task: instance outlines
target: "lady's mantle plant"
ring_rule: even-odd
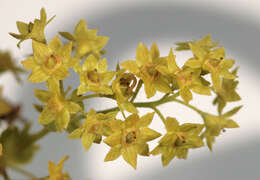
[[[42,104],[35,104],[36,109],[40,112],[38,122],[45,127],[38,134],[30,135],[28,126],[25,130],[14,129],[13,124],[3,133],[0,139],[3,146],[3,154],[0,162],[3,169],[19,164],[21,157],[17,157],[13,149],[18,138],[28,144],[21,147],[29,158],[24,160],[30,160],[37,147],[34,143],[49,132],[67,132],[70,139],[80,139],[86,151],[94,144],[103,142],[112,148],[105,157],[105,161],[113,161],[122,155],[123,159],[136,170],[138,156],[161,155],[163,167],[167,165],[175,158],[186,159],[189,151],[195,148],[201,148],[206,144],[211,151],[215,138],[228,128],[239,128],[238,124],[230,118],[242,107],[240,106],[224,112],[227,103],[240,100],[240,96],[236,93],[238,68],[232,69],[235,61],[226,57],[224,48],[211,41],[210,34],[197,41],[177,43],[176,51],[191,51],[193,56],[188,59],[182,67],[177,65],[173,49],[170,48],[168,56],[161,56],[155,42],[149,50],[143,43],[139,43],[136,52],[136,59],[128,60],[118,64],[115,71],[107,71],[107,59],[102,57],[106,51],[104,50],[109,38],[104,36],[97,36],[97,29],[88,29],[84,20],[80,20],[76,26],[73,33],[67,32],[62,32],[51,40],[47,41],[44,34],[45,27],[53,18],[48,20],[44,9],[41,9],[41,19],[35,19],[33,23],[16,22],[20,34],[9,33],[19,41],[18,48],[24,40],[32,39],[33,55],[22,61],[24,68],[31,71],[28,81],[35,83],[45,83],[48,90],[35,89],[34,94]],[[167,103],[178,103],[198,113],[202,119],[201,123],[181,123],[174,117],[170,117],[160,111],[157,107]],[[217,106],[218,114],[211,114],[190,104],[193,99],[193,93],[208,96],[216,96],[213,104]],[[91,98],[106,98],[116,102],[118,106],[101,111],[91,108],[87,113],[83,104]],[[56,166],[53,162],[49,162],[49,176],[40,179],[58,180],[63,179],[71,179],[67,173],[62,173],[62,167],[66,157]],[[79,76],[79,87],[64,87],[63,81],[70,76],[69,70],[75,71]],[[161,119],[167,130],[166,134],[162,134],[148,127],[156,115]],[[142,102],[134,101],[143,86],[148,101]],[[147,142],[155,140],[159,144],[151,151]],[[154,101],[148,100],[158,92],[164,95],[159,99]],[[141,108],[148,108],[152,112],[145,114],[139,113]],[[64,44],[60,39],[60,36],[68,41]],[[9,60],[5,58],[1,58],[1,64]],[[118,118],[118,113],[122,114],[123,119]],[[2,170],[2,175],[8,180],[7,176]],[[2,117],[8,112],[0,112]],[[5,107],[3,99],[1,106]],[[16,132],[17,136],[11,134]]]

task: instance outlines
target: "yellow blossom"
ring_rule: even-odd
[[[37,83],[43,82],[48,80],[49,79],[62,80],[70,75],[68,70],[70,67],[74,67],[76,64],[80,62],[80,60],[71,57],[72,46],[72,42],[67,43],[65,46],[62,46],[62,43],[58,37],[57,35],[55,38],[51,40],[49,44],[47,45],[44,44],[33,40],[32,42],[33,52],[33,56],[30,57],[22,62],[25,68],[32,71],[28,79],[30,82]]]
[[[21,34],[9,33],[9,34],[15,38],[20,40],[17,45],[19,48],[20,46],[20,45],[24,40],[31,39],[42,43],[46,43],[45,35],[44,34],[44,30],[46,26],[54,17],[47,21],[47,16],[44,8],[42,8],[40,14],[40,19],[35,19],[33,24],[32,22],[28,23],[28,24],[23,22],[17,21],[17,27],[20,33]]]
[[[125,61],[121,64],[123,68],[134,74],[141,79],[144,83],[145,92],[147,97],[148,98],[149,98],[155,95],[156,91],[159,91],[165,93],[171,93],[172,91],[169,85],[169,81],[161,72],[161,66],[167,65],[167,60],[166,62],[164,58],[160,58],[160,55],[159,50],[156,44],[154,43],[150,51],[148,50],[146,46],[141,43],[139,43],[136,54],[136,61],[130,60]]]
[[[149,113],[141,117],[140,118],[137,114],[133,114],[127,117],[125,121],[119,125],[114,128],[114,133],[107,137],[104,141],[107,145],[111,146],[111,149],[105,157],[105,161],[111,161],[117,159],[121,155],[123,156],[124,160],[134,168],[136,169],[137,161],[137,155],[148,156],[149,154],[149,147],[147,142],[152,140],[158,138],[161,134],[149,128],[148,127],[152,120],[155,113]]]
[[[49,178],[48,176],[47,180],[71,180],[71,179],[68,173],[63,173],[62,171],[64,162],[70,157],[66,156],[62,158],[57,165],[54,162],[50,161],[49,160],[48,164]]]
[[[163,166],[167,166],[171,161],[174,157],[176,157],[180,159],[185,159],[187,158],[188,150],[191,148],[198,148],[204,145],[203,141],[202,140],[199,136],[200,133],[204,126],[203,124],[186,123],[181,125],[180,126],[178,122],[175,118],[167,117],[165,122],[166,126],[167,132],[159,142],[159,144],[150,154],[155,155],[162,154],[162,162]]]
[[[81,138],[82,143],[86,151],[90,148],[93,142],[98,144],[102,141],[102,136],[107,136],[112,133],[110,132],[112,131],[110,127],[109,126],[110,121],[115,120],[115,118],[118,112],[117,111],[108,113],[106,114],[100,113],[96,113],[92,108],[88,113],[85,121],[83,125],[80,127],[74,130],[69,136],[69,138]]]
[[[126,70],[122,69],[117,72],[117,75],[115,80],[113,80],[112,85],[112,89],[114,94],[117,101],[117,103],[121,111],[125,110],[132,113],[137,113],[137,110],[133,104],[128,101],[128,100],[133,94],[133,89],[136,85],[137,80],[136,79],[134,75],[130,73],[125,73]]]
[[[50,87],[51,91],[43,90],[37,90],[37,89],[34,91],[35,95],[41,102],[46,104],[43,108],[43,109],[39,116],[38,122],[43,125],[46,125],[51,123],[54,122],[57,130],[60,132],[64,129],[66,129],[70,121],[71,114],[75,114],[81,110],[80,106],[74,102],[67,100],[66,99],[64,95],[60,92],[60,89],[58,85],[55,85],[49,84],[49,89]]]
[[[81,95],[89,91],[95,92],[103,94],[109,95],[113,94],[111,87],[107,84],[111,81],[115,74],[115,72],[111,71],[107,71],[107,62],[105,58],[99,61],[92,55],[88,56],[82,66],[77,68],[77,72],[79,73],[80,77],[80,85],[78,88],[77,95]]]
[[[72,33],[64,32],[60,32],[60,36],[61,34],[63,37],[76,43],[76,56],[79,57],[85,57],[91,54],[97,57],[98,59],[102,54],[102,50],[108,42],[109,38],[105,36],[97,36],[97,29],[91,30],[93,29],[88,29],[87,25],[83,19],[81,19],[74,29],[74,35],[70,34]]]

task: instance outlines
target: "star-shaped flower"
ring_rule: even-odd
[[[49,160],[48,165],[49,177],[45,179],[47,180],[71,180],[71,179],[68,173],[63,173],[62,171],[64,163],[64,162],[70,157],[66,156],[62,158],[57,165],[54,162],[50,161]]]
[[[149,98],[155,95],[156,91],[159,91],[165,93],[171,93],[172,91],[169,85],[169,81],[161,72],[161,66],[163,66],[167,64],[167,62],[164,58],[160,58],[160,55],[159,50],[156,44],[154,43],[150,51],[148,50],[146,46],[141,43],[139,43],[136,54],[136,61],[130,60],[125,61],[121,64],[123,68],[134,74],[141,79],[144,83],[145,92],[147,97],[148,98]]]
[[[74,67],[76,64],[80,62],[80,60],[71,57],[72,46],[72,42],[70,42],[64,46],[62,46],[62,43],[58,37],[56,36],[55,38],[51,40],[49,44],[47,45],[44,44],[33,40],[32,42],[33,52],[33,56],[30,57],[22,62],[22,63],[26,69],[33,70],[28,79],[28,81],[35,83],[40,83],[48,80],[49,79],[62,80],[69,76],[69,71],[67,70],[71,67]]]
[[[235,61],[231,59],[224,59],[220,60],[214,59],[207,59],[203,65],[203,69],[204,69],[211,73],[211,77],[214,88],[215,91],[217,92],[221,91],[222,85],[221,80],[222,82],[222,78],[227,79],[235,79],[237,76],[228,71],[234,65]]]
[[[206,37],[199,41],[192,42],[188,43],[188,44],[190,48],[193,53],[194,57],[185,62],[185,66],[196,69],[200,69],[202,70],[204,74],[209,73],[211,73],[211,77],[215,92],[219,92],[221,89],[221,85],[222,77],[225,79],[235,79],[236,77],[235,75],[229,72],[229,69],[233,66],[234,62],[234,60],[225,58],[225,51],[223,47],[218,48],[214,48],[217,46],[217,43],[212,43],[211,40],[210,36],[206,36]],[[182,46],[184,46],[183,43]]]
[[[86,59],[82,66],[77,68],[77,71],[80,75],[80,85],[78,88],[77,95],[81,95],[89,91],[100,93],[104,94],[109,95],[113,94],[111,87],[107,84],[111,81],[115,74],[115,72],[111,71],[107,71],[107,62],[105,58],[99,61],[97,60],[95,56],[91,55],[86,58]]]
[[[213,104],[215,105],[216,103],[218,106],[218,111],[221,115],[224,108],[225,107],[227,102],[232,102],[241,100],[241,98],[237,92],[236,93],[237,84],[238,86],[238,81],[234,79],[223,79],[222,82],[221,88],[218,93],[217,91],[217,96],[214,100]],[[233,74],[236,76],[238,68],[236,68],[236,69],[232,71],[232,75]]]
[[[82,143],[86,151],[90,148],[93,143],[100,143],[102,139],[102,136],[107,136],[111,134],[112,132],[109,122],[114,120],[118,112],[119,111],[111,112],[106,114],[100,113],[96,113],[95,110],[91,109],[88,113],[85,121],[83,125],[80,127],[74,130],[69,136],[69,138],[81,138]]]
[[[23,22],[17,21],[17,27],[20,33],[21,34],[9,33],[9,34],[15,38],[20,40],[17,45],[19,48],[20,46],[20,45],[24,40],[31,39],[42,43],[46,43],[45,35],[44,34],[44,30],[46,26],[54,17],[47,21],[47,16],[44,8],[42,8],[40,14],[40,19],[35,19],[33,24],[32,22],[28,23],[28,24]]]
[[[62,93],[60,91],[60,87],[54,83],[53,84],[49,83],[49,87],[52,91],[42,90],[37,90],[37,89],[34,91],[35,95],[42,103],[47,104],[43,107],[43,111],[40,113],[38,121],[40,124],[45,125],[49,124],[53,122],[55,123],[56,129],[60,132],[64,129],[66,129],[70,121],[71,114],[75,114],[79,112],[82,108],[76,103],[66,99]]]
[[[205,121],[206,130],[202,135],[202,137],[206,137],[207,141],[207,144],[210,150],[212,151],[212,145],[214,141],[215,137],[220,135],[221,130],[228,128],[239,128],[239,126],[236,122],[231,119],[228,119],[240,110],[242,106],[238,106],[222,115],[218,116],[212,115],[213,114],[204,113],[203,115],[204,123]]]
[[[203,124],[186,123],[181,125],[180,126],[178,122],[175,118],[167,117],[166,120],[166,126],[167,132],[159,142],[159,145],[149,154],[155,155],[162,154],[162,158],[161,158],[163,166],[167,166],[171,161],[174,157],[176,157],[180,159],[186,159],[189,149],[194,148],[198,148],[204,145],[204,144],[202,140],[199,136],[200,133],[204,126]]]
[[[185,102],[188,103],[191,99],[192,101],[192,95],[191,90],[196,93],[199,94],[206,95],[210,95],[210,88],[205,84],[206,80],[203,79],[200,75],[201,75],[201,71],[200,69],[196,69],[190,68],[185,66],[181,68],[178,67],[175,60],[172,49],[171,49],[169,53],[168,57],[166,57],[168,63],[167,67],[163,66],[160,66],[160,70],[162,73],[171,77],[173,84],[177,84],[177,85],[180,90],[180,95]]]
[[[130,73],[125,73],[126,69],[122,69],[117,72],[116,78],[112,83],[112,89],[115,97],[117,101],[119,107],[121,111],[125,110],[131,113],[137,113],[137,110],[133,104],[128,101],[128,100],[133,94],[133,89],[136,85],[136,81],[137,81],[134,75]]]
[[[123,156],[124,160],[134,168],[136,169],[137,161],[137,155],[149,156],[149,147],[147,142],[152,140],[158,138],[161,134],[149,128],[148,127],[152,120],[155,113],[148,113],[140,118],[137,114],[133,114],[127,117],[125,121],[115,128],[114,129],[114,133],[107,137],[104,141],[107,145],[111,146],[111,149],[105,157],[105,161],[111,161],[117,159],[121,155]]]
[[[82,19],[81,19],[74,29],[74,35],[70,34],[72,33],[64,32],[60,32],[60,35],[67,39],[75,42],[77,46],[76,47],[76,56],[79,57],[85,57],[91,54],[94,55],[99,58],[102,54],[102,50],[108,42],[109,38],[105,36],[97,36],[97,29],[88,29],[86,22]]]

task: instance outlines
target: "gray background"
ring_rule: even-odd
[[[110,63],[110,67],[114,67],[117,62],[130,58],[134,58],[136,45],[141,41],[149,46],[155,41],[168,49],[162,51],[167,54],[169,48],[173,47],[173,41],[197,39],[210,33],[215,41],[220,41],[226,49],[228,56],[236,59],[240,69],[240,80],[239,91],[243,99],[241,103],[245,106],[236,118],[241,128],[218,138],[212,154],[205,148],[190,153],[188,160],[184,161],[175,160],[166,168],[161,168],[159,156],[153,160],[140,158],[138,162],[139,166],[137,171],[132,170],[122,159],[107,163],[102,162],[108,148],[103,145],[92,147],[90,151],[85,153],[79,141],[68,140],[65,134],[51,134],[39,142],[43,145],[42,150],[38,153],[32,164],[25,167],[39,175],[45,175],[47,171],[47,160],[58,161],[62,156],[71,155],[70,159],[66,164],[66,168],[75,180],[92,179],[181,179],[198,179],[205,180],[210,179],[214,180],[221,179],[259,179],[259,171],[260,151],[258,110],[259,90],[259,51],[260,33],[259,22],[255,19],[244,16],[242,12],[238,14],[219,7],[214,8],[211,4],[204,3],[201,8],[197,5],[165,2],[159,3],[151,3],[147,1],[130,5],[121,1],[121,6],[117,5],[106,10],[99,10],[89,17],[87,2],[85,7],[80,6],[78,11],[74,10],[74,14],[66,14],[67,19],[57,17],[55,26],[51,26],[47,32],[50,38],[55,35],[56,29],[68,31],[72,31],[79,18],[84,18],[90,28],[98,27],[100,35],[105,35],[110,37],[106,56]],[[36,124],[38,114],[32,110],[32,103],[36,99],[32,96],[34,88],[44,87],[40,85],[33,85],[27,82],[21,87],[6,81],[11,78],[8,74],[1,82],[6,83],[9,89],[17,94],[14,100],[25,104],[24,115],[35,120],[35,129],[42,128]],[[227,1],[227,5],[232,9],[241,8],[235,1]],[[99,101],[98,105],[89,102],[92,106],[105,108],[111,104]],[[74,76],[65,83],[76,86],[78,84]],[[171,107],[162,107],[163,111],[175,114]],[[29,44],[24,43],[25,49],[22,54],[30,52]],[[22,18],[27,19],[38,14],[38,10],[34,14]],[[19,57],[18,52],[13,50],[14,54]],[[49,7],[55,12],[54,5]],[[45,7],[48,13],[48,3]],[[14,32],[15,28],[7,30]],[[11,48],[16,41],[12,41]],[[45,2],[41,1],[43,7]],[[69,18],[70,15],[74,18]]]

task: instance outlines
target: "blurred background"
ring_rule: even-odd
[[[45,7],[48,17],[57,16],[47,27],[45,32],[48,40],[54,37],[58,31],[65,31],[72,32],[75,26],[82,17],[91,29],[99,28],[99,35],[109,36],[110,40],[106,48],[108,52],[105,56],[108,60],[110,68],[114,68],[117,62],[135,58],[135,52],[138,42],[142,42],[150,47],[153,42],[157,42],[162,56],[167,55],[171,47],[175,47],[173,43],[177,41],[197,40],[210,33],[215,41],[220,41],[225,48],[228,57],[236,60],[236,64],[239,68],[239,83],[238,91],[242,98],[240,102],[230,105],[226,110],[236,105],[244,104],[243,109],[233,118],[241,125],[240,129],[229,130],[218,138],[214,146],[214,151],[210,152],[206,147],[189,152],[188,160],[173,160],[166,168],[162,168],[159,156],[147,158],[139,157],[137,170],[135,171],[120,158],[116,161],[104,163],[103,160],[109,149],[105,144],[95,145],[86,153],[79,140],[69,140],[66,134],[51,134],[40,141],[42,148],[36,155],[32,163],[24,168],[40,176],[47,175],[47,165],[48,159],[57,162],[65,155],[69,155],[70,159],[65,163],[65,169],[70,172],[73,180],[109,180],[122,179],[126,180],[179,179],[185,180],[192,179],[208,180],[227,179],[237,180],[256,179],[260,178],[260,133],[259,106],[260,94],[259,73],[260,63],[259,55],[260,33],[260,2],[256,0],[185,0],[162,0],[158,1],[148,0],[80,0],[74,1],[54,0],[50,1],[44,0],[0,0],[0,7],[0,49],[10,50],[14,57],[20,61],[24,60],[25,56],[31,53],[31,41],[23,42],[21,50],[16,47],[17,40],[8,35],[8,32],[17,32],[16,21],[28,22],[39,16],[40,8]],[[37,102],[32,93],[34,88],[42,88],[44,85],[37,85],[26,82],[27,75],[22,76],[25,82],[21,85],[17,84],[11,73],[0,77],[0,85],[5,86],[4,93],[12,102],[23,104],[23,115],[34,121],[34,127],[35,131],[42,128],[37,123],[38,114],[34,111],[32,103]],[[159,107],[163,112],[178,119],[182,122],[188,121],[197,122],[202,121],[198,115],[180,106],[173,104],[169,104]],[[198,96],[191,103],[201,107],[206,111],[214,113],[216,108],[211,106],[212,99],[205,98]],[[102,110],[112,105],[102,99],[89,102],[87,106]],[[163,133],[163,126],[157,115],[151,127]],[[181,65],[191,54],[177,52],[177,62]],[[66,81],[66,85],[77,86],[79,82],[74,76]],[[142,91],[137,100],[145,99]],[[22,179],[18,174],[12,174],[17,179]],[[151,149],[157,144],[150,143]],[[161,97],[159,93],[155,98]]]

